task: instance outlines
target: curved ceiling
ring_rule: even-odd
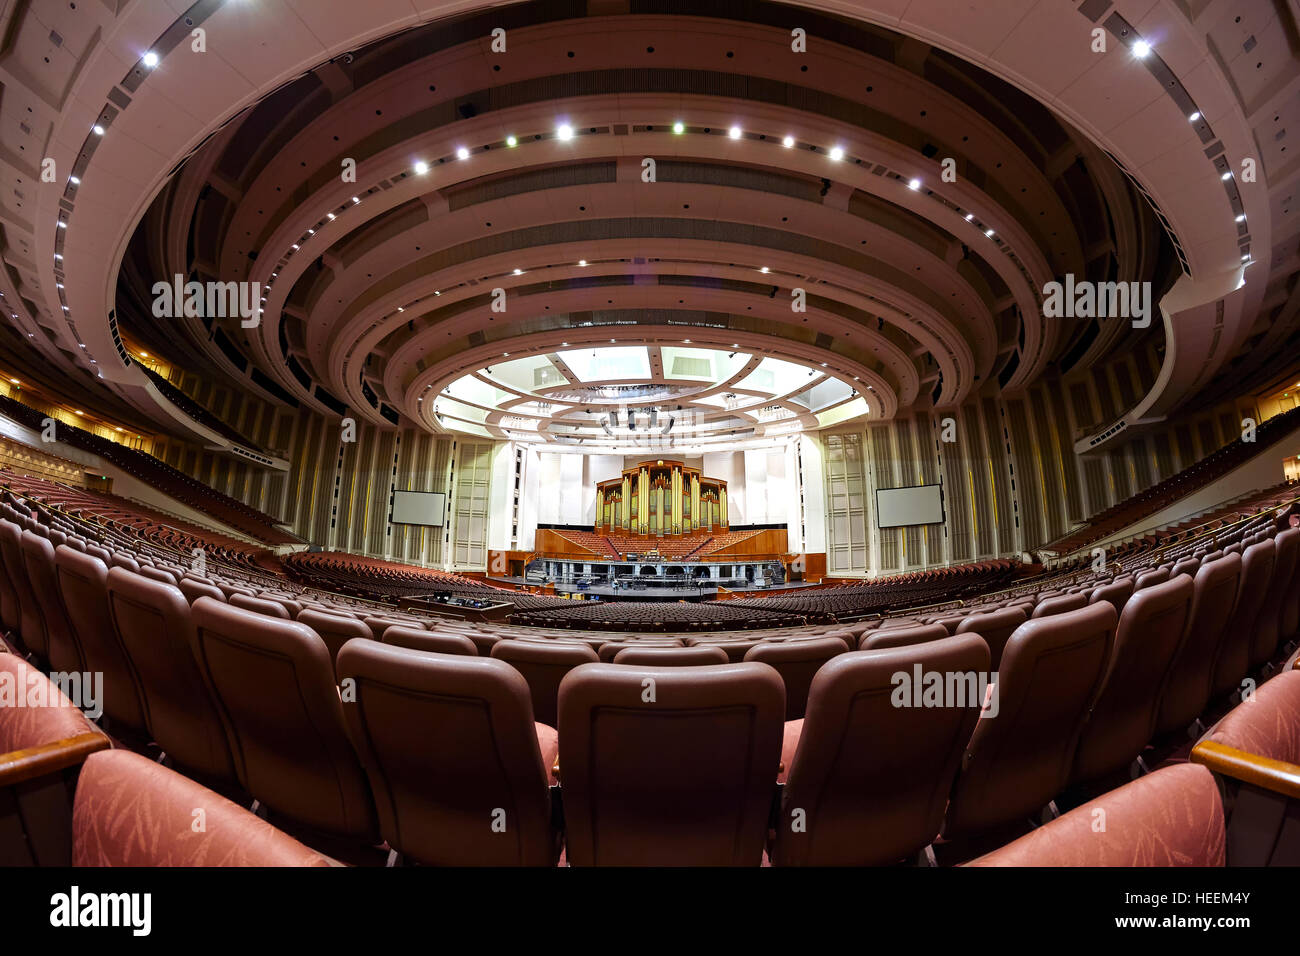
[[[1295,160],[1255,148],[1264,112],[1294,110],[1300,87],[1258,22],[1228,26],[1225,4],[1205,3],[1193,23],[1176,3],[1020,2],[977,11],[960,3],[604,3],[595,17],[584,3],[508,4],[315,1],[311,4],[201,3],[185,11],[142,2],[64,15],[55,33],[79,65],[39,99],[63,103],[42,117],[60,178],[19,215],[30,234],[6,247],[17,335],[64,374],[167,427],[116,331],[180,364],[228,377],[260,396],[332,414],[445,431],[461,420],[497,437],[524,430],[555,441],[574,421],[518,412],[535,394],[485,403],[482,423],[441,415],[425,397],[513,362],[547,362],[569,381],[564,351],[630,349],[646,355],[651,375],[601,386],[680,388],[663,359],[685,348],[790,363],[869,396],[853,417],[887,418],[914,408],[949,407],[986,388],[1012,391],[1116,354],[1148,335],[1177,340],[1149,410],[1187,401],[1250,349],[1263,311],[1298,319],[1286,306],[1297,265],[1288,201],[1269,192],[1294,186]],[[1151,328],[1043,317],[1043,286],[1067,273],[1079,280],[1151,281],[1160,295],[1182,274],[1176,301]],[[157,289],[173,280],[256,283],[256,317],[158,316]],[[1213,24],[1218,36],[1253,28],[1270,69],[1255,77],[1204,35]],[[792,427],[826,427],[818,411],[775,391]],[[1220,176],[1250,154],[1260,161],[1256,184]],[[757,437],[777,432],[773,422],[720,416]],[[30,60],[36,25],[22,19],[14,48]],[[1089,50],[1093,28],[1111,38],[1105,54]],[[1203,335],[1204,311],[1218,309],[1217,332]],[[1132,49],[1138,35],[1156,48],[1140,61]],[[807,32],[807,51],[791,50],[794,28]],[[595,428],[583,441],[625,441]],[[506,430],[500,417],[542,422]]]

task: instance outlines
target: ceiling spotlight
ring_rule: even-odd
[[[1134,55],[1139,58],[1145,58],[1151,51],[1151,46],[1147,41],[1139,39],[1132,44],[1132,51]]]
[[[355,204],[359,204],[360,200],[358,197],[354,196],[352,198],[352,202]]]
[[[463,147],[458,148],[456,154],[458,159],[465,160],[469,158],[470,153],[467,147]]]
[[[1232,178],[1232,172],[1229,170],[1221,174],[1221,180],[1226,181]]]
[[[732,140],[741,138],[742,132],[741,127],[732,125],[727,133]]]
[[[523,274],[523,270],[517,268],[513,270],[513,274],[517,276]]]
[[[973,220],[973,214],[969,213],[967,213],[964,218],[968,222]]]
[[[159,61],[158,55],[152,51],[147,51],[142,58],[142,62],[145,67],[151,69],[157,65]]]
[[[81,181],[77,176],[71,176],[70,181],[72,185],[79,185]]]
[[[766,266],[761,267],[759,271],[763,274],[767,274],[770,272],[770,268]]]
[[[404,307],[400,306],[395,310],[399,313],[404,312]]]
[[[142,358],[148,358],[149,356],[147,352],[142,351],[140,354]]]
[[[1241,255],[1241,261],[1245,262],[1250,261],[1251,257],[1249,253]]]
[[[1193,111],[1188,117],[1189,122],[1196,123],[1201,117],[1201,113],[1198,111]]]
[[[557,127],[556,134],[559,140],[566,141],[571,140],[574,134],[573,128],[568,124],[561,124]]]
[[[428,172],[429,167],[427,163],[421,160],[416,162],[414,165],[414,171],[418,174],[422,175]]]
[[[844,151],[842,147],[836,146],[831,149],[829,153],[830,158],[835,161],[839,161],[843,159],[844,155]]]
[[[517,144],[517,138],[513,135],[509,135],[506,139],[506,145],[509,147],[515,147]]]
[[[332,221],[336,218],[335,214],[331,213],[328,213],[327,216],[330,221]]]
[[[74,413],[75,414],[79,416],[83,415],[85,413],[81,410],[75,410]]]
[[[21,384],[19,380],[15,378],[10,378],[9,380],[12,384],[16,385],[20,385]]]
[[[988,237],[993,237],[994,233],[994,229],[987,229],[984,234]]]
[[[293,244],[291,248],[294,250],[300,249],[298,244]]]
[[[579,266],[584,267],[588,264],[586,259],[580,259],[578,263]]]
[[[57,227],[60,228],[66,229],[67,225],[65,220],[57,220]]]
[[[786,148],[793,148],[795,144],[795,140],[793,136],[788,135],[783,138],[782,144]]]
[[[100,136],[104,135],[104,129],[101,125],[97,124],[92,127],[92,132],[96,135]]]
[[[914,178],[909,181],[908,185],[909,189],[914,190],[920,190],[921,182],[918,178]]]
[[[1244,222],[1246,218],[1245,214],[1240,214],[1235,217],[1235,222],[1239,223]]]
[[[569,342],[568,344],[567,342],[563,342],[561,343],[562,347],[568,347]]]
[[[672,129],[673,133],[680,135],[680,134],[684,133],[685,129],[684,123],[678,121],[673,124]]]

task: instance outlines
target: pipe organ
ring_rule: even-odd
[[[728,526],[727,482],[703,476],[698,469],[691,468],[679,461],[656,460],[625,469],[620,477],[597,483],[595,532],[653,536],[693,534],[702,531],[726,530]]]

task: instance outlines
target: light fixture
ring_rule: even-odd
[[[728,134],[732,140],[741,138],[742,132],[741,127],[732,125],[729,129]]]
[[[359,204],[360,200],[357,196],[353,196],[351,201],[355,204]]]
[[[1241,261],[1246,262],[1251,259],[1250,253],[1242,254]]]
[[[456,154],[458,159],[465,160],[469,158],[470,153],[468,148],[462,146],[457,149]]]
[[[1240,214],[1235,217],[1235,222],[1239,223],[1244,222],[1246,218],[1245,214]]]
[[[517,276],[523,274],[522,270],[517,268],[513,270],[513,274]]]
[[[765,266],[758,270],[763,274],[768,274],[770,271],[769,267]]]
[[[843,159],[844,155],[844,151],[840,146],[835,146],[830,150],[829,155],[832,160],[839,161]]]
[[[298,244],[293,244],[291,248],[294,250],[300,249]]]
[[[158,55],[152,51],[147,51],[142,58],[142,62],[145,67],[151,69],[157,65],[159,61]]]
[[[1151,46],[1146,40],[1138,39],[1132,44],[1132,51],[1134,55],[1139,58],[1145,58],[1151,51]]]
[[[82,410],[76,410],[75,409],[74,414],[81,416],[84,414]]]
[[[328,213],[327,215],[329,220],[333,221],[336,217],[334,213]]]
[[[65,220],[57,220],[57,227],[59,228],[66,229],[67,225]]]
[[[101,125],[97,124],[92,127],[92,132],[96,135],[100,136],[104,135],[104,129]]]
[[[513,135],[509,135],[506,139],[506,145],[509,147],[515,147],[517,144],[517,138]]]
[[[10,378],[9,380],[12,384],[16,385],[20,385],[21,384],[19,380],[15,378]]]
[[[1201,117],[1201,113],[1198,111],[1193,111],[1188,117],[1189,122],[1196,123]]]
[[[79,185],[81,181],[80,181],[79,177],[75,176],[71,176],[70,181],[72,185]]]
[[[795,140],[793,136],[788,135],[783,138],[782,144],[786,148],[793,148],[795,144]]]
[[[691,340],[689,339],[683,339],[683,344],[691,344]]]
[[[973,214],[969,213],[967,213],[964,218],[968,222],[973,220]]]
[[[556,132],[557,138],[563,141],[571,140],[574,134],[572,126],[568,124],[561,124],[557,127]]]
[[[429,167],[427,163],[421,160],[416,162],[414,165],[414,169],[415,173],[422,175],[428,172]]]
[[[678,121],[673,123],[672,129],[673,133],[681,135],[680,134],[684,133],[685,127],[683,122]]]
[[[984,234],[988,237],[992,237],[994,234],[994,230],[992,229],[987,229]]]
[[[917,178],[912,178],[908,183],[908,188],[914,191],[919,190],[921,185],[921,181]]]
[[[148,358],[149,356],[147,352],[142,351],[140,354],[142,358]]]
[[[1224,172],[1221,176],[1221,180],[1226,181],[1232,178],[1232,173],[1230,170]]]
[[[579,266],[584,267],[587,265],[587,260],[583,259],[580,259],[578,263]]]
[[[396,311],[400,313],[404,311],[404,307],[399,306]]]

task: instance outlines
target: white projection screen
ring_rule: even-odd
[[[941,524],[944,520],[941,485],[935,484],[876,490],[878,527],[883,528],[936,524]]]
[[[445,503],[445,493],[434,492],[395,491],[394,495],[391,522],[397,524],[405,524],[439,526],[444,525]]]

